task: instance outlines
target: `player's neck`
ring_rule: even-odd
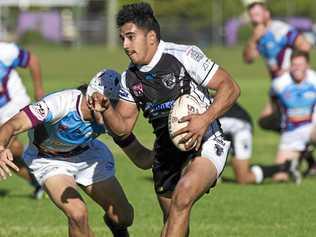
[[[156,44],[148,48],[148,52],[146,57],[144,61],[145,61],[144,65],[146,65],[150,64],[150,63],[154,57],[156,53],[158,50],[159,42],[156,43]]]

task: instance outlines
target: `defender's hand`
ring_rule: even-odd
[[[43,88],[39,88],[41,89],[37,89],[35,92],[35,100],[38,101],[42,99],[44,97],[45,93]]]
[[[209,125],[209,122],[204,118],[202,114],[197,114],[193,115],[189,115],[182,118],[180,122],[188,122],[187,126],[175,132],[171,137],[175,137],[181,134],[186,133],[188,133],[178,142],[183,143],[184,143],[187,150],[192,148],[195,147],[195,150],[198,151],[201,145],[203,137]]]
[[[16,170],[14,171],[19,171],[19,168],[11,161],[13,161],[13,157],[11,152],[9,149],[5,149],[0,151],[0,180],[2,179],[6,179],[8,175],[11,176],[12,176],[12,174],[9,168]]]
[[[110,104],[110,99],[105,96],[97,92],[94,92],[90,98],[89,96],[88,103],[89,107],[93,110],[97,112],[103,112],[109,108]]]

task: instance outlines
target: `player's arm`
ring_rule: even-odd
[[[206,120],[208,118],[209,123],[222,116],[237,100],[240,95],[240,89],[238,85],[231,77],[223,68],[219,68],[207,85],[208,88],[216,91],[213,102],[209,108],[205,113]]]
[[[262,36],[263,36],[266,31],[266,27],[262,25],[257,25],[253,30],[252,34],[250,38],[244,48],[243,53],[243,58],[245,63],[252,63],[259,55],[259,53],[257,47],[257,43]]]
[[[253,62],[259,55],[259,53],[257,49],[257,42],[251,37],[246,44],[243,50],[243,59],[245,63],[249,64]]]
[[[29,129],[33,126],[29,118],[26,114],[25,112],[21,111],[9,120],[1,127],[0,128],[0,179],[6,179],[7,175],[11,176],[11,173],[9,168],[11,168],[17,171],[19,170],[17,166],[13,163],[13,157],[11,152],[7,147],[12,137]]]
[[[186,149],[191,149],[196,143],[195,149],[198,150],[201,144],[204,135],[209,125],[216,119],[221,116],[230,108],[240,95],[240,89],[237,84],[226,71],[214,62],[206,57],[202,51],[198,48],[193,46],[186,51],[183,62],[186,68],[193,80],[202,86],[216,91],[216,93],[213,102],[209,107],[207,111],[202,114],[189,115],[182,118],[180,122],[184,122],[188,121],[188,125],[173,134],[174,137],[180,134],[187,133],[179,142],[185,144]]]
[[[40,63],[38,57],[33,53],[31,51],[29,56],[30,58],[27,66],[29,69],[30,70],[33,82],[34,92],[35,100],[40,100],[44,95],[44,91],[42,79]]]
[[[123,137],[129,135],[132,131],[136,122],[139,112],[136,103],[130,102],[124,100],[120,100],[116,105],[114,110],[109,99],[103,95],[95,91],[89,99],[89,105],[92,106],[92,109],[102,114],[103,120],[106,125],[111,131],[113,133],[118,136]]]
[[[132,133],[126,137],[114,137],[113,139],[116,144],[121,148],[128,157],[138,168],[145,169],[150,169],[152,166],[155,153],[151,150],[147,148],[142,144],[140,143],[133,133]]]
[[[299,35],[298,35],[295,41],[294,45],[296,49],[301,51],[308,52],[311,50],[311,44],[306,40],[302,34],[301,34]]]

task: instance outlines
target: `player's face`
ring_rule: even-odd
[[[300,82],[304,80],[306,76],[306,73],[309,67],[309,65],[306,59],[302,56],[297,56],[299,57],[294,57],[291,62],[290,71],[291,74],[293,78],[296,82]]]
[[[134,64],[141,65],[147,64],[151,61],[152,55],[151,45],[149,35],[149,33],[142,29],[138,27],[133,23],[125,23],[120,29],[120,37],[122,44],[124,50],[127,55]]]
[[[256,5],[252,7],[248,12],[250,19],[251,23],[255,26],[259,24],[266,24],[269,18],[269,12],[263,7],[259,5]]]

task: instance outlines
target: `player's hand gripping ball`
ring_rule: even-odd
[[[188,151],[185,146],[185,143],[180,143],[180,140],[188,133],[183,133],[178,135],[174,137],[173,134],[177,131],[187,126],[189,122],[180,122],[182,117],[193,114],[200,114],[206,111],[206,108],[203,106],[201,104],[196,98],[190,95],[186,94],[177,98],[172,107],[169,114],[168,124],[170,137],[175,146],[182,151]],[[196,144],[194,146],[190,147],[190,150],[194,148]],[[190,139],[189,141],[186,142],[190,142]]]

